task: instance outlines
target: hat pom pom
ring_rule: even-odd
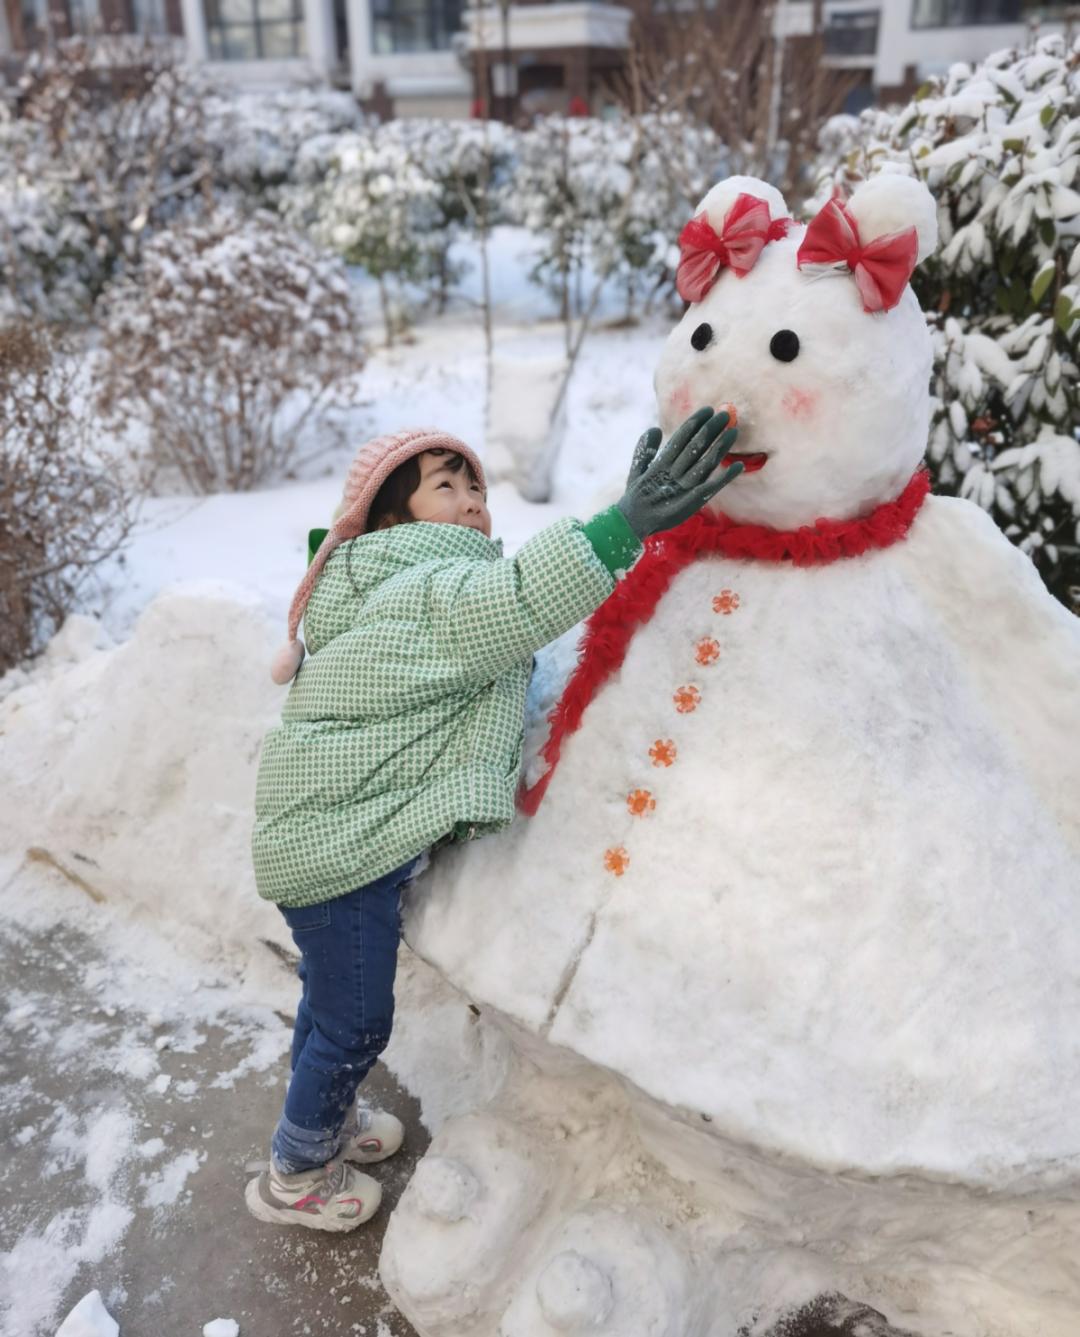
[[[271,669],[271,677],[277,685],[284,686],[291,682],[296,675],[305,656],[305,648],[302,642],[298,640],[291,640],[277,652],[272,662]]]

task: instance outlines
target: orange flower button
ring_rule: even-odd
[[[739,608],[741,600],[739,594],[730,589],[723,589],[713,600],[713,608],[716,613],[730,615]]]
[[[695,685],[685,685],[678,688],[672,697],[677,711],[681,714],[688,714],[693,712],[701,702],[701,692]]]
[[[649,755],[654,766],[668,768],[673,764],[677,756],[677,747],[671,739],[663,740],[657,739],[649,750]]]
[[[637,789],[630,792],[627,799],[627,806],[631,815],[636,817],[645,815],[655,810],[656,806],[656,801],[651,792],[645,789]]]
[[[620,846],[606,851],[604,857],[604,865],[607,871],[620,878],[628,869],[630,860],[628,853],[624,847]]]
[[[703,666],[713,665],[720,657],[720,645],[714,638],[704,637],[697,643],[695,655],[697,663]]]

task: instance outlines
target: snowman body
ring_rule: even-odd
[[[488,1251],[509,1231],[525,1242],[519,1264],[473,1291],[464,1266],[429,1310],[404,1278],[403,1261],[417,1241],[437,1256],[448,1231],[407,1192],[386,1234],[383,1279],[423,1333],[448,1333],[474,1331],[542,1337],[579,1329],[551,1298],[551,1278],[571,1266],[549,1241],[605,1225],[577,1288],[604,1299],[593,1331],[727,1337],[739,1326],[722,1306],[745,1276],[754,1323],[800,1267],[780,1248],[817,1240],[821,1291],[868,1286],[948,1325],[955,1315],[934,1307],[949,1270],[923,1266],[941,1248],[906,1226],[908,1178],[882,1190],[881,1215],[907,1242],[875,1272],[859,1239],[845,1245],[837,1219],[796,1205],[819,1194],[868,1203],[845,1176],[912,1176],[1008,1191],[1054,1182],[1071,1184],[1072,1257],[1080,1241],[1080,749],[1080,628],[983,512],[965,501],[927,497],[897,533],[882,521],[911,491],[929,426],[930,337],[906,276],[936,245],[933,200],[911,179],[877,177],[809,232],[791,223],[781,197],[763,183],[735,178],[709,192],[679,273],[691,305],[662,352],[654,380],[665,433],[702,404],[737,406],[744,473],[713,504],[740,543],[689,553],[618,655],[589,632],[579,667],[556,649],[545,660],[570,697],[594,653],[611,661],[553,752],[546,707],[531,723],[526,749],[540,807],[500,835],[441,854],[409,900],[408,944],[510,1037],[517,1060],[484,1117],[449,1121],[428,1157],[473,1167],[482,1205],[489,1146],[544,1146],[550,1161],[514,1209],[471,1207]],[[998,1331],[1004,1286],[1033,1284],[1035,1260],[1020,1250],[993,1265],[996,1299],[968,1299],[973,1337]],[[996,1247],[975,1228],[962,1189],[938,1208],[956,1214],[956,1276],[975,1277]],[[643,1322],[639,1266],[641,1232],[659,1231],[658,1260],[678,1237],[682,1251]],[[669,1186],[643,1217],[634,1148],[662,1161],[681,1188]],[[597,1129],[590,1073],[631,1110]],[[1014,1311],[1050,1335],[1072,1333],[1038,1307]],[[821,537],[839,524],[862,538],[838,553]],[[1049,1286],[1080,1308],[1080,1277]],[[572,1116],[566,1065],[583,1074]],[[594,1175],[598,1146],[611,1161]]]
[[[916,1169],[993,1184],[1080,1153],[1072,1111],[1080,1088],[1080,1048],[1072,1021],[1080,1012],[1080,821],[1077,807],[1076,716],[1067,666],[1080,664],[1080,640],[1068,614],[1051,604],[1028,560],[1002,542],[992,522],[966,502],[929,498],[905,543],[821,568],[707,557],[682,570],[565,747],[539,812],[506,833],[446,858],[412,910],[410,944],[473,999],[624,1076],[656,1099],[706,1117],[717,1133],[826,1166],[878,1173]]]

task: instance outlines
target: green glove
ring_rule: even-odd
[[[673,432],[663,450],[659,450],[662,434],[658,428],[652,428],[643,435],[636,447],[624,496],[616,505],[632,531],[642,540],[652,534],[675,527],[695,514],[724,487],[743,471],[743,464],[738,461],[716,478],[710,477],[735,443],[738,434],[736,429],[728,427],[729,415],[725,412],[714,414],[710,407],[697,411]]]
[[[713,496],[743,471],[743,465],[737,462],[716,479],[709,476],[730,451],[738,435],[735,429],[728,430],[729,415],[706,408],[698,411],[676,429],[663,451],[658,454],[662,433],[653,427],[640,438],[635,451],[625,493],[620,502],[594,517],[583,526],[586,537],[609,572],[617,578],[627,571],[642,551],[642,540],[650,534],[676,526],[694,514]]]

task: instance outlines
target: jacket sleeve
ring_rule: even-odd
[[[470,680],[491,680],[550,643],[594,611],[611,593],[616,582],[607,550],[602,551],[595,536],[576,520],[561,519],[526,542],[514,558],[483,562],[454,563],[434,570],[426,583],[427,615],[446,657]]]

